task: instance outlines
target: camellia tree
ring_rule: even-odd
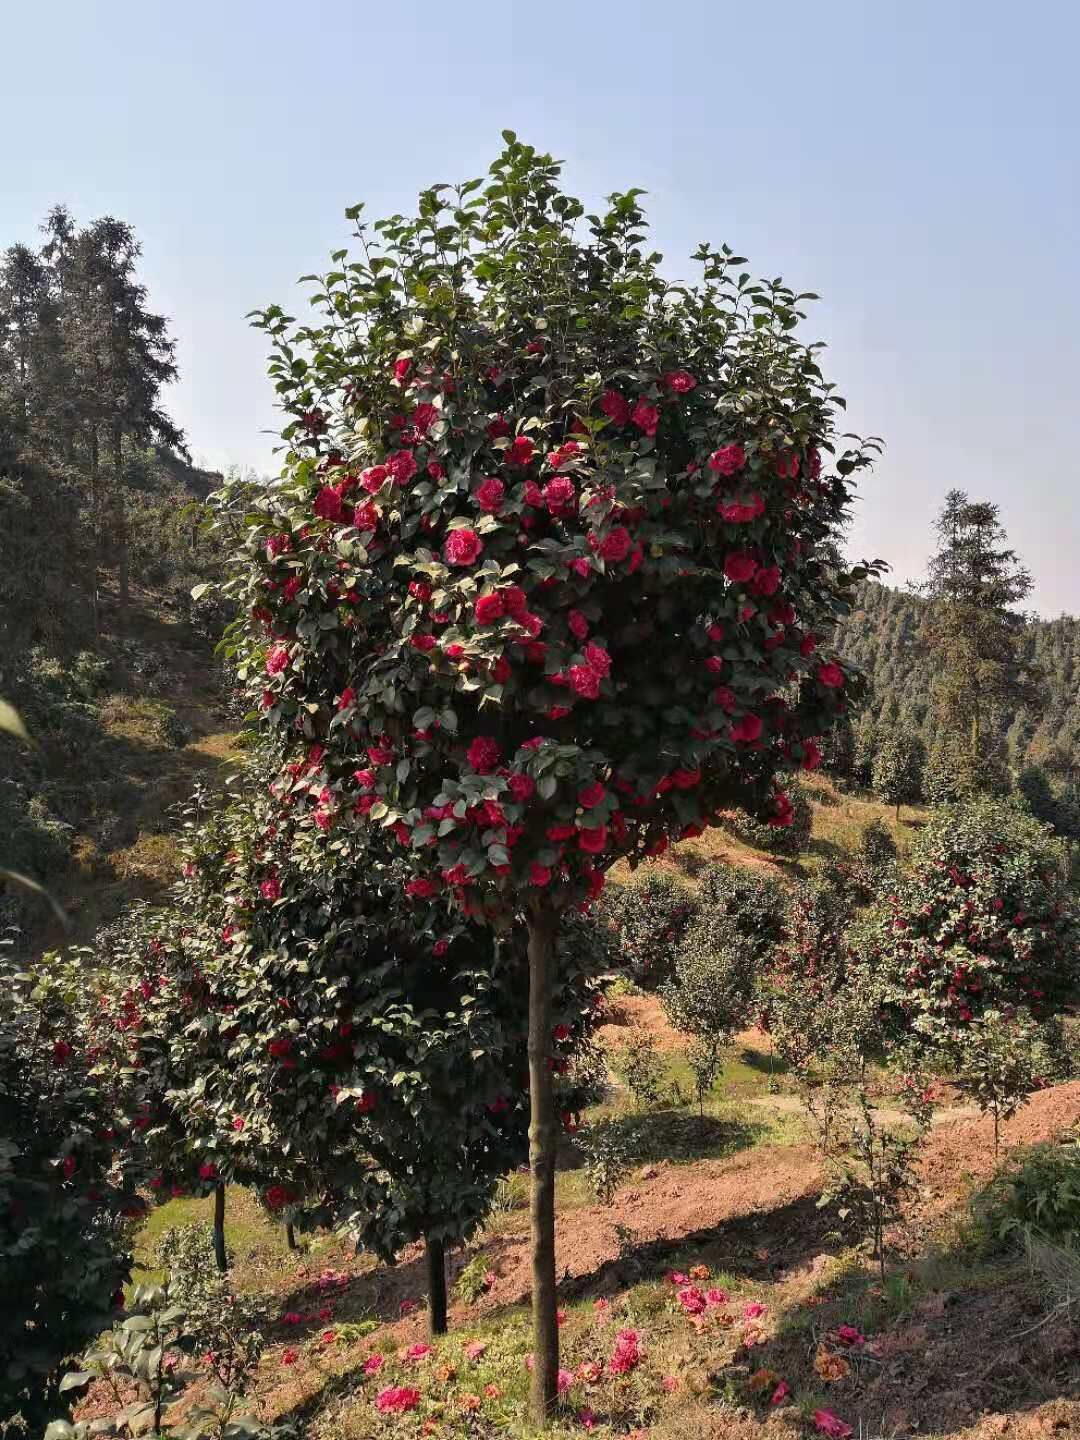
[[[101,1000],[94,1012],[93,1034],[101,1072],[127,1076],[128,1131],[153,1194],[222,1194],[226,1181],[254,1186],[271,1212],[305,1227],[344,1223],[364,1245],[390,1260],[407,1244],[423,1238],[428,1252],[432,1329],[446,1326],[445,1247],[465,1242],[487,1215],[498,1180],[527,1157],[526,1036],[518,996],[526,982],[523,941],[456,918],[441,936],[423,935],[411,921],[402,860],[389,852],[381,832],[352,831],[332,852],[322,847],[322,832],[280,808],[278,787],[266,794],[256,763],[231,806],[193,809],[185,847],[185,874],[173,906],[134,912],[102,939]],[[567,1072],[574,1050],[596,1021],[599,974],[611,966],[606,931],[581,917],[566,917],[560,929],[561,986],[556,998],[557,1081],[564,1110],[575,1114],[585,1100]]]
[[[315,280],[315,322],[300,325],[275,305],[255,316],[274,344],[270,371],[288,418],[283,473],[265,503],[249,515],[249,538],[232,589],[245,614],[231,641],[264,713],[305,773],[310,817],[330,837],[359,825],[388,829],[410,870],[410,898],[507,930],[520,918],[528,926],[535,1412],[543,1417],[555,1403],[558,1355],[554,1242],[555,1113],[551,1071],[557,916],[599,894],[609,865],[654,854],[741,805],[782,826],[791,818],[781,773],[817,762],[817,738],[852,704],[855,679],[822,645],[867,568],[843,572],[834,559],[856,472],[871,462],[875,444],[837,442],[838,399],[797,330],[805,300],[778,281],[755,284],[729,249],[697,251],[703,278],[694,286],[667,281],[648,246],[637,190],[616,196],[594,217],[559,189],[559,165],[509,134],[488,178],[424,191],[416,216],[357,225],[360,254],[337,251],[330,274]]]
[[[885,1021],[928,1059],[946,1063],[983,1108],[994,1115],[996,1140],[1000,1119],[1015,1110],[1046,1073],[1051,1036],[1048,1026],[1077,991],[1075,958],[1079,928],[1070,890],[1067,846],[1045,825],[1012,800],[985,798],[937,812],[914,843],[908,864],[860,929],[857,948],[884,984]]]

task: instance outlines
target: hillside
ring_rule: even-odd
[[[913,594],[868,581],[862,588],[859,603],[838,631],[842,653],[871,677],[872,692],[868,707],[871,715],[887,722],[905,714],[928,742],[934,731],[930,709],[931,665],[918,640],[927,602]],[[1063,779],[1075,777],[1080,769],[1080,620],[1066,616],[1053,620],[1031,620],[1023,626],[1023,652],[1041,671],[1041,700],[1036,706],[996,716],[997,729],[1014,770],[1031,761]]]

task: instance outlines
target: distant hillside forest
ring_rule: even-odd
[[[916,733],[928,754],[938,736],[932,691],[937,665],[924,637],[929,603],[916,594],[868,581],[862,588],[858,605],[840,629],[842,654],[865,671],[873,684],[864,713],[855,723],[849,755],[841,757],[841,768],[851,767],[855,780],[871,783],[874,758],[887,734],[897,729]],[[1027,620],[1018,626],[1018,651],[1035,678],[1030,699],[991,711],[990,722],[1003,766],[1015,778],[1029,767],[1037,767],[1058,786],[1072,787],[1080,778],[1080,619],[1064,616],[1056,620]]]

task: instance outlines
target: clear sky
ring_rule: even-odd
[[[347,240],[344,206],[363,199],[372,218],[408,207],[422,185],[480,174],[499,147],[502,127],[564,159],[567,187],[588,201],[635,184],[646,188],[655,237],[673,276],[693,272],[684,259],[700,239],[730,243],[758,269],[823,295],[813,319],[856,430],[885,437],[888,455],[867,482],[853,546],[891,561],[898,581],[921,574],[935,511],[950,486],[998,501],[1012,538],[1035,575],[1041,613],[1080,612],[1080,443],[1073,433],[1080,389],[1080,144],[1076,71],[1080,10],[1071,0],[818,0],[763,0],[729,7],[720,0],[459,0],[455,3],[280,0],[0,0],[4,85],[0,92],[0,244],[29,241],[48,206],[63,200],[83,221],[108,212],[131,221],[142,241],[152,302],[172,317],[182,375],[168,403],[204,463],[271,466],[273,413],[261,336],[246,327],[244,312],[271,301],[303,304],[294,282]]]

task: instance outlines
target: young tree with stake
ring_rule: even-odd
[[[782,826],[792,814],[778,776],[818,759],[817,739],[851,703],[855,677],[820,646],[867,568],[837,573],[833,544],[848,508],[854,474],[872,461],[873,442],[842,451],[828,474],[838,402],[810,347],[795,337],[803,300],[779,281],[754,284],[731,252],[700,247],[701,283],[683,287],[661,277],[635,191],[611,197],[604,215],[590,216],[559,188],[559,165],[509,134],[488,179],[423,192],[417,216],[358,226],[359,258],[340,250],[313,298],[320,316],[300,326],[275,305],[256,316],[275,346],[270,371],[288,415],[284,471],[267,504],[253,515],[234,590],[246,613],[233,639],[267,722],[296,753],[315,747],[323,824],[387,828],[414,876],[407,885],[419,911],[447,903],[500,930],[520,919],[528,926],[535,1412],[540,1419],[554,1407],[558,1364],[554,1243],[556,1120],[552,1098],[552,995],[558,915],[597,896],[612,863],[643,858],[714,823],[721,809],[744,805]]]

